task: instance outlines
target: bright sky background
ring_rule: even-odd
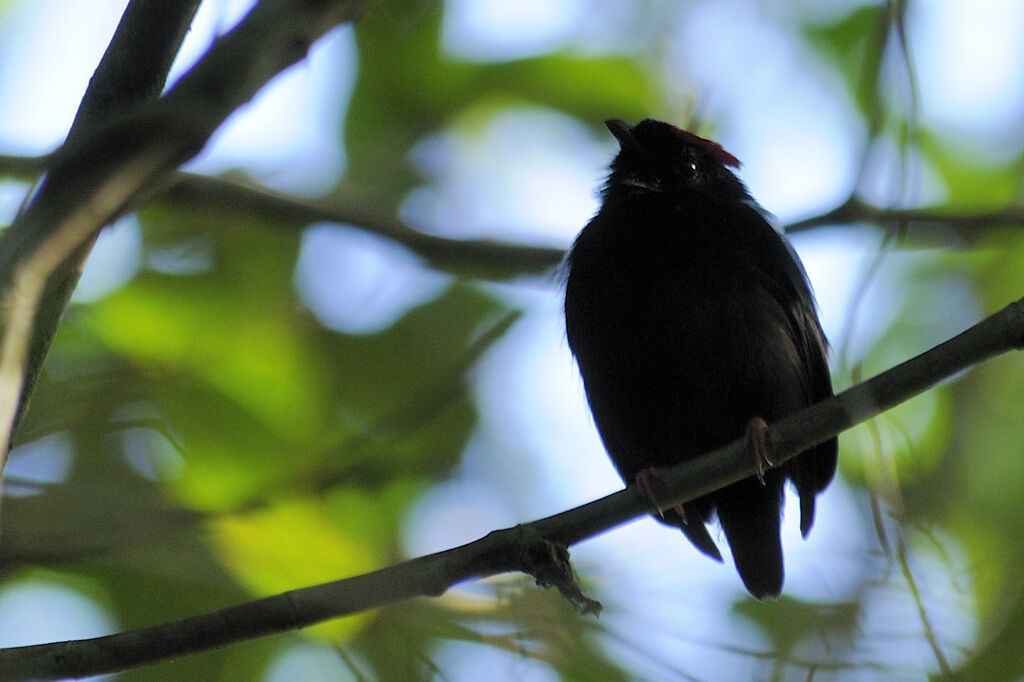
[[[425,497],[410,519],[406,542],[411,555],[446,548],[494,529],[562,510],[622,487],[597,440],[564,339],[559,286],[545,281],[495,288],[526,307],[527,313],[477,371],[475,384],[485,415],[457,476]],[[698,1],[666,58],[666,73],[679,75],[669,88],[696,90],[723,146],[743,160],[742,176],[762,205],[785,221],[813,215],[839,203],[851,189],[864,134],[833,74],[787,34],[780,12],[810,10],[810,0],[791,8],[752,0]],[[434,182],[411,195],[407,210],[428,217],[440,229],[462,226],[460,233],[566,246],[597,208],[595,193],[615,148],[612,140],[551,111],[521,110],[500,115],[478,132],[452,130],[420,146],[412,161],[435,170]],[[1019,154],[1024,93],[1024,2],[987,0],[973,3],[912,3],[909,31],[919,81],[922,122],[994,154]],[[664,621],[664,642],[647,630],[643,638],[611,608],[602,619],[657,657],[684,661],[700,651],[710,668],[683,666],[686,670],[743,673],[743,656],[709,655],[708,645],[728,639],[725,617],[741,586],[730,563],[720,567],[700,556],[679,536],[646,519],[585,543],[573,552],[579,568]],[[318,43],[307,60],[278,78],[254,102],[234,115],[191,168],[210,173],[241,167],[265,184],[289,192],[315,194],[328,188],[345,164],[339,153],[340,98],[352,85],[354,54],[352,31],[342,28]],[[0,28],[0,153],[40,154],[58,146],[125,4],[124,0],[14,2]],[[410,256],[404,273],[393,268],[396,247],[348,229],[314,228],[307,235],[294,282],[305,301],[330,327],[347,331],[375,330],[444,285],[444,276],[424,271]],[[585,0],[449,0],[445,28],[446,45],[453,53],[484,60],[515,58],[558,48],[622,40],[589,18],[594,4]],[[787,593],[802,598],[841,600],[857,578],[857,567],[876,542],[870,529],[859,527],[857,501],[838,480],[820,500],[817,525],[808,542],[800,541],[794,512],[786,518]],[[68,589],[33,583],[0,591],[0,646],[110,632],[115,627],[101,610]],[[804,235],[795,240],[817,292],[827,333],[840,339],[852,285],[877,244],[870,232],[849,229]],[[128,217],[104,234],[90,260],[76,300],[96,300],[129,279],[140,265],[138,226]],[[475,646],[452,644],[438,658],[452,679],[469,679],[486,664],[499,679],[548,680],[546,669]],[[248,6],[249,2],[205,1],[176,68],[189,63]],[[296,648],[276,664],[273,680],[297,679],[298,671],[329,669],[337,661],[311,644]],[[913,605],[897,593],[888,604],[870,605],[865,619],[913,619]],[[24,187],[0,183],[0,212],[13,213]],[[875,292],[863,303],[884,321],[891,298]],[[39,619],[26,628],[25,613],[33,609],[67,617]],[[924,178],[918,197],[941,198],[942,190]],[[928,667],[928,654],[910,649],[908,664]],[[967,627],[951,616],[944,627]]]

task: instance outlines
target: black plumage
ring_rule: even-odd
[[[751,419],[760,417],[769,423],[833,394],[826,359],[827,345],[803,267],[785,239],[770,224],[730,167],[739,162],[715,143],[651,118],[634,126],[612,119],[606,124],[621,144],[602,194],[603,206],[578,236],[569,255],[565,310],[568,343],[578,362],[596,425],[616,469],[628,484],[647,468],[673,465],[741,437]],[[837,445],[834,438],[765,473],[765,484],[752,477],[684,505],[686,520],[670,510],[661,521],[680,528],[699,550],[721,561],[721,556],[705,525],[717,514],[740,575],[749,592],[759,599],[779,596],[783,581],[780,520],[785,479],[792,479],[800,498],[801,530],[805,537],[813,524],[816,495],[830,483],[836,469]]]

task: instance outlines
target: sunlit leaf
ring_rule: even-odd
[[[366,538],[349,531],[350,524],[339,523],[326,514],[322,505],[311,501],[296,500],[281,503],[260,511],[223,517],[211,523],[211,530],[218,552],[225,564],[255,595],[263,596],[360,574],[378,568],[382,556]],[[349,618],[339,619],[310,628],[309,632],[330,639],[347,636],[365,621],[369,614],[362,614]]]

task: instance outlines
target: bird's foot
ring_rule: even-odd
[[[664,518],[664,514],[661,509],[655,493],[655,487],[661,494],[665,492],[665,486],[660,477],[661,467],[649,467],[638,472],[635,479],[637,486],[652,512],[660,518]],[[687,522],[687,518],[682,504],[678,504],[671,508],[680,518],[685,525]]]
[[[766,438],[767,424],[761,417],[753,417],[746,426],[746,447],[752,454],[757,470],[757,477],[762,486],[766,483],[764,475],[767,470],[775,465],[769,458],[768,446]]]

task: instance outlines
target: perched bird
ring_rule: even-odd
[[[763,211],[730,169],[740,162],[716,143],[663,122],[647,119],[634,126],[613,118],[605,123],[621,145],[602,192],[603,206],[577,237],[567,259],[565,314],[568,343],[577,360],[593,416],[606,450],[624,481],[648,484],[658,469],[693,458],[833,394],[826,358],[827,346],[806,274],[786,239],[770,225]],[[753,476],[667,512],[658,520],[679,528],[700,551],[721,562],[721,556],[705,525],[717,515],[745,588],[757,599],[779,596],[784,581],[780,530],[784,482],[791,479],[800,497],[801,533],[806,537],[813,523],[816,497],[835,476],[838,443],[833,438],[766,472],[763,483]]]

